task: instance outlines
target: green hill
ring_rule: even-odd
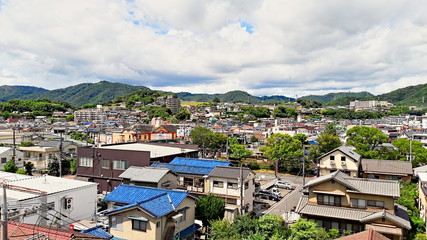
[[[238,90],[234,90],[236,91],[232,91],[222,94],[194,94],[187,92],[181,92],[177,93],[178,98],[184,101],[188,101],[201,102],[212,101],[216,97],[222,102],[249,102],[254,104],[274,102],[289,101],[293,102],[296,99],[278,95],[257,97],[250,94],[246,92]]]
[[[325,103],[330,102],[339,98],[344,97],[353,97],[357,99],[362,98],[375,96],[370,93],[365,91],[363,92],[343,92],[333,93],[329,93],[325,95],[310,95],[299,98],[301,99],[305,99],[309,100],[316,101],[320,102],[324,104]]]
[[[422,84],[418,85],[412,86],[401,88],[391,92],[376,96],[381,100],[388,101],[393,103],[396,105],[403,105],[408,106],[412,105],[419,106],[427,106],[427,84]]]
[[[49,99],[53,101],[64,101],[69,103],[74,106],[81,106],[87,104],[93,104],[107,102],[117,98],[118,97],[127,95],[138,90],[149,90],[149,88],[142,86],[135,86],[126,84],[109,82],[107,81],[103,81],[96,83],[85,83],[72,86],[65,88],[48,91],[41,94],[40,93],[36,93],[26,96],[25,99],[38,98],[45,98]]]
[[[5,102],[11,99],[20,99],[24,98],[29,95],[37,93],[43,93],[49,91],[46,89],[36,87],[26,86],[14,86],[2,85],[4,86],[0,86],[0,102]]]

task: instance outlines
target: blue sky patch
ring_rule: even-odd
[[[240,22],[240,26],[245,28],[247,33],[252,34],[254,31],[253,26],[249,23],[247,22]]]

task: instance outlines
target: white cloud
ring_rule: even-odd
[[[368,91],[379,94],[412,84],[426,83],[427,71],[427,24],[426,5],[420,0],[409,2],[401,0],[395,1],[376,0],[368,1],[313,0],[301,1],[279,0],[216,0],[208,1],[186,0],[179,1],[131,0],[107,0],[75,1],[55,0],[9,1],[0,2],[0,84],[33,85],[50,89],[68,86],[83,82],[94,82],[104,79],[133,82],[156,89],[213,93],[241,89],[257,95],[271,95],[275,94],[294,95],[320,94],[335,91]],[[252,26],[252,32],[248,32],[244,25]]]

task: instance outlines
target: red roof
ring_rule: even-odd
[[[354,234],[339,238],[339,240],[390,240],[390,239],[386,237],[372,229],[368,229],[368,230]]]

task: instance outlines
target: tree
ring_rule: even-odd
[[[214,103],[220,103],[220,99],[218,97],[214,97],[212,101]]]
[[[215,220],[219,220],[223,218],[224,216],[225,208],[224,210],[225,205],[224,200],[221,198],[210,194],[206,196],[199,198],[196,203],[196,218],[202,221],[203,225],[207,227],[208,226],[210,226],[210,222]]]
[[[36,145],[32,142],[26,141],[24,141],[20,143],[19,146],[23,147],[27,147],[34,146]]]
[[[30,162],[25,162],[24,160],[24,163],[23,163],[26,174],[32,176],[32,172],[34,168],[34,164]]]
[[[273,112],[273,116],[276,118],[292,118],[296,119],[298,115],[298,111],[296,109],[292,108],[288,108],[284,106],[278,106]]]
[[[310,155],[313,160],[332,150],[341,146],[342,144],[338,136],[336,136],[328,134],[321,134],[317,139],[317,145],[311,146],[313,147],[309,150],[310,154]]]
[[[24,169],[20,168],[14,173],[25,175],[29,175],[28,174]]]
[[[328,123],[326,126],[324,131],[323,134],[327,134],[335,136],[337,136],[337,129],[336,125],[332,123]]]
[[[18,168],[15,163],[15,160],[14,162],[11,158],[4,166],[4,171],[14,173],[18,170]]]
[[[291,137],[290,135],[277,133],[267,138],[266,146],[261,147],[260,150],[264,152],[264,155],[268,158],[273,161],[279,161],[279,166],[285,168],[289,170],[293,168],[297,168],[301,165],[299,163],[301,158],[303,157],[302,144],[300,140]]]
[[[420,213],[418,207],[417,200],[418,196],[418,185],[413,183],[405,182],[401,184],[400,198],[395,202],[407,208],[407,212],[410,218],[411,223],[412,227],[411,231],[409,235],[413,236],[418,233],[425,233],[425,224],[420,217]],[[408,239],[412,239],[411,237]]]
[[[208,148],[211,151],[214,156],[218,150],[224,146],[227,140],[227,137],[223,134],[215,132],[213,132],[209,129],[205,127],[202,127],[198,126],[193,129],[190,133],[190,137],[192,141],[193,144],[197,144],[198,146],[202,148],[203,154],[204,156]]]
[[[175,117],[179,120],[185,120],[190,118],[191,114],[187,108],[181,107],[179,111],[175,114]]]
[[[77,169],[77,159],[72,159],[70,162],[70,172],[71,174],[75,174]]]
[[[252,135],[250,139],[250,142],[253,143],[258,142],[258,140],[256,136],[254,135]]]
[[[369,151],[374,151],[375,148],[388,140],[388,136],[384,134],[378,129],[374,127],[358,126],[352,128],[347,131],[347,145],[355,146],[356,150],[355,151],[364,157],[370,154]]]
[[[66,116],[66,121],[74,121],[74,114],[71,114],[69,115]]]
[[[250,157],[252,155],[252,151],[248,149],[243,145],[237,144],[233,144],[230,146],[230,150],[231,152],[230,157],[233,159],[239,160],[239,161],[246,158]]]
[[[289,239],[294,240],[308,240],[315,239],[319,240],[328,239],[328,235],[324,229],[323,228],[319,228],[315,222],[311,220],[310,222],[309,220],[302,218],[300,218],[295,224],[291,225],[291,233]]]
[[[211,222],[211,227],[209,235],[209,238],[213,240],[241,240],[240,236],[230,222],[226,220],[217,220]]]
[[[424,148],[422,143],[418,141],[414,140],[412,140],[412,144],[410,139],[406,139],[400,138],[393,141],[392,144],[397,149],[395,152],[395,156],[397,160],[408,160],[412,149],[412,161],[413,167],[418,167],[418,166],[427,164],[427,149]]]

